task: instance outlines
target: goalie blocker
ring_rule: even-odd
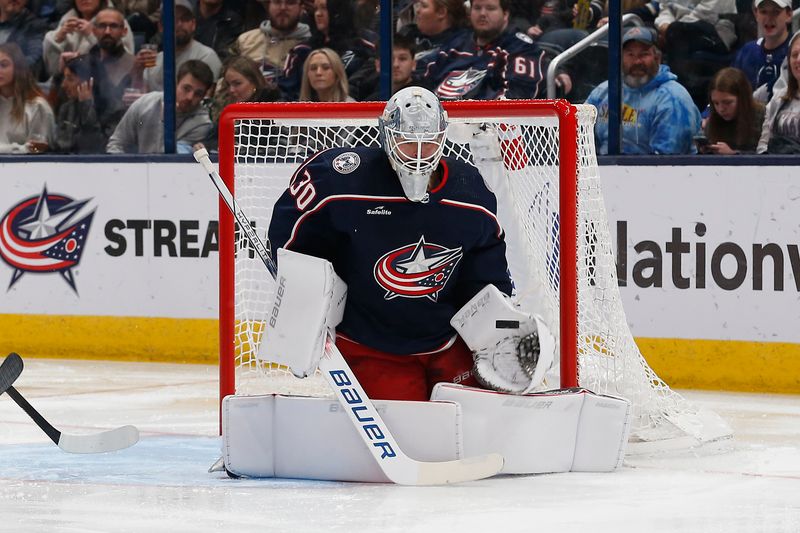
[[[261,343],[258,354],[259,359],[287,366],[296,377],[303,378],[313,374],[316,370],[323,351],[326,334],[330,331],[332,335],[335,328],[342,320],[347,293],[347,285],[335,272],[330,261],[280,248],[277,252],[279,269],[276,281],[276,292],[266,326],[265,337],[270,341]]]
[[[629,432],[630,402],[620,398],[598,395],[582,389],[543,392],[521,396],[442,383],[435,387],[431,402],[379,401],[374,402],[400,446],[415,460],[444,461],[485,453],[501,453],[505,459],[502,474],[552,473],[572,471],[607,472],[615,470],[622,462]],[[354,427],[346,421],[346,415],[334,399],[268,395],[264,396],[227,396],[223,403],[223,460],[230,475],[245,477],[275,477],[366,482],[388,482],[387,478],[377,466]]]

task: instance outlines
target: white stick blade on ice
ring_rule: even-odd
[[[436,485],[468,482],[487,478],[498,474],[504,466],[504,457],[496,452],[484,455],[469,457],[464,459],[444,462],[421,462],[417,472],[417,480],[411,485]]]
[[[62,433],[59,439],[58,446],[63,450],[70,453],[85,454],[109,452],[121,450],[129,447],[135,444],[139,439],[139,433],[136,427],[131,425],[127,425],[115,429],[95,434],[79,435],[69,435]]]

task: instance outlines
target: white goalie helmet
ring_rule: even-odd
[[[418,202],[426,198],[430,176],[437,167],[442,156],[448,127],[447,116],[439,100],[432,92],[420,87],[407,87],[397,92],[389,99],[379,120],[379,126],[382,144],[392,167],[397,174],[406,197],[410,200]]]

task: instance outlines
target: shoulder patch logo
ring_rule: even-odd
[[[532,38],[526,34],[521,32],[518,32],[514,35],[521,40],[529,44],[533,44],[534,42]]]
[[[332,165],[337,172],[341,174],[348,174],[357,169],[360,164],[360,156],[354,152],[347,152],[339,155],[333,160]]]

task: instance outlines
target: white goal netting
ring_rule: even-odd
[[[577,154],[577,194],[570,200],[577,208],[577,264],[563,272],[559,266],[560,252],[569,248],[560,242],[559,169],[564,156],[559,138],[559,118],[542,112],[551,102],[530,102],[531,114],[504,115],[500,102],[488,102],[476,112],[450,112],[453,135],[448,138],[444,156],[476,164],[463,133],[479,127],[497,135],[504,159],[493,167],[497,175],[490,179],[491,170],[480,167],[499,199],[499,215],[507,233],[511,269],[520,305],[543,315],[555,335],[560,329],[560,287],[577,287],[577,335],[564,349],[577,358],[578,384],[593,391],[625,397],[632,400],[634,415],[631,443],[647,452],[650,443],[671,442],[670,447],[689,447],[730,437],[730,430],[715,414],[701,412],[668,386],[653,372],[639,351],[629,329],[619,293],[616,268],[594,148],[593,127],[596,112],[592,106],[570,106],[578,123]],[[314,117],[306,110],[293,118],[248,118],[243,110],[234,121],[232,145],[221,141],[221,161],[232,161],[234,193],[237,201],[261,235],[265,235],[274,203],[285,188],[294,170],[314,151],[344,146],[380,146],[376,120],[379,110],[364,119],[363,109],[354,116],[331,116],[321,107]],[[323,395],[330,393],[322,378],[296,380],[286,371],[257,359],[256,352],[271,300],[273,281],[241,235],[236,236],[232,294],[222,296],[233,300],[233,314],[220,317],[232,323],[233,339],[223,339],[223,365],[233,365],[238,395],[272,392]],[[544,388],[558,388],[563,381],[558,361],[545,381]]]

